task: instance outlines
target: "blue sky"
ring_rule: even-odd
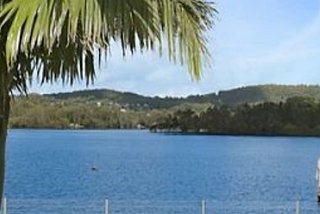
[[[145,95],[174,96],[185,96],[191,94],[203,94],[242,86],[273,83],[280,84],[320,84],[320,0],[233,0],[215,0],[216,6],[219,12],[214,29],[208,33],[210,41],[208,45],[212,55],[212,67],[204,69],[203,76],[200,82],[195,82],[191,80],[186,68],[169,63],[166,57],[159,58],[157,53],[148,52],[143,54],[137,54],[132,57],[128,55],[124,60],[118,47],[113,48],[112,55],[97,73],[97,77],[94,85],[87,88],[106,88],[124,91],[130,91]],[[47,93],[87,89],[85,83],[79,83],[71,87],[58,84],[46,84],[40,87],[35,82],[31,88],[30,92]]]

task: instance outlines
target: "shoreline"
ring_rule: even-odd
[[[217,133],[207,132],[187,131],[182,131],[172,130],[174,131],[166,130],[150,130],[150,132],[155,133],[169,135],[196,135],[200,136],[204,135],[211,136],[233,136],[238,137],[236,136],[242,137],[240,136],[247,137],[245,136],[251,137],[249,136],[256,137],[314,137],[318,138],[320,137],[320,133],[318,134],[298,134],[282,133],[284,134],[278,133]]]
[[[221,136],[240,137],[271,137],[269,138],[278,137],[292,137],[311,138],[320,138],[320,134],[316,135],[298,134],[230,134],[222,134],[204,133],[195,133],[197,132],[191,133],[186,133],[180,132],[182,133],[170,132],[159,132],[159,134],[172,135],[181,135],[200,136]]]
[[[278,137],[291,137],[312,138],[320,138],[320,133],[318,134],[271,134],[249,133],[221,133],[199,132],[192,132],[172,131],[156,130],[158,131],[151,130],[147,128],[143,129],[133,128],[109,128],[105,129],[101,128],[83,128],[79,129],[65,128],[31,128],[14,128],[12,127],[7,130],[37,130],[42,131],[40,130],[67,131],[147,131],[153,134],[174,135],[189,136],[187,135],[194,136],[220,136],[241,137],[271,137],[269,138]]]

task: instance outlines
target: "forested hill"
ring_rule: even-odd
[[[275,102],[285,101],[289,98],[296,97],[311,97],[318,101],[320,100],[320,86],[314,86],[298,85],[294,86],[290,85],[261,85],[257,86],[250,86],[226,91],[222,91],[218,93],[218,99],[223,103],[229,105],[234,105],[248,103]]]
[[[44,95],[44,96],[61,100],[68,100],[73,99],[80,100],[93,101],[105,103],[113,105],[116,104],[128,107],[132,109],[148,108],[155,109],[160,109],[169,108],[183,104],[186,100],[182,98],[175,98],[167,97],[165,98],[144,96],[137,94],[129,92],[121,92],[113,90],[103,89],[96,89],[94,90],[85,90],[65,93],[49,94]]]
[[[116,103],[122,105],[126,105],[133,108],[144,106],[149,108],[156,109],[169,108],[187,103],[195,103],[199,104],[204,103],[235,105],[247,103],[251,104],[265,102],[276,102],[285,101],[287,98],[300,96],[303,97],[311,97],[316,100],[320,100],[320,86],[313,86],[299,85],[295,86],[279,85],[259,85],[257,86],[251,86],[234,89],[233,90],[221,91],[218,94],[214,93],[203,95],[194,95],[184,98],[179,98],[167,97],[163,98],[157,97],[149,97],[127,92],[120,92],[112,90],[102,89],[77,91],[68,93],[48,94],[44,96],[61,100],[72,99],[82,100],[82,99],[100,102]]]
[[[138,128],[149,127],[157,121],[167,115],[173,114],[177,111],[191,110],[199,114],[214,106],[219,108],[228,105],[232,109],[236,109],[235,105],[246,103],[253,104],[262,103],[268,101],[274,102],[285,101],[291,97],[310,97],[315,103],[320,100],[320,86],[287,86],[265,85],[240,88],[228,91],[222,91],[217,94],[197,95],[184,98],[172,98],[148,97],[132,93],[109,90],[104,89],[79,91],[68,93],[50,94],[44,95],[30,94],[28,97],[20,96],[15,97],[12,101],[12,109],[10,117],[10,126],[17,128],[100,128],[104,129],[111,128]]]

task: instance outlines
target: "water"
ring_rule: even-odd
[[[89,213],[103,213],[104,199],[109,199],[111,213],[201,213],[201,200],[207,199],[207,213],[215,209],[222,213],[272,213],[270,209],[277,210],[277,213],[293,213],[294,203],[300,198],[303,206],[320,214],[315,201],[316,191],[315,176],[316,162],[320,152],[320,138],[266,137],[193,136],[153,134],[146,131],[100,131],[26,130],[11,130],[8,138],[7,156],[6,196],[12,209],[24,213],[48,213],[53,210],[57,213]],[[98,168],[94,172],[91,168],[94,164]],[[40,207],[47,207],[40,212]]]

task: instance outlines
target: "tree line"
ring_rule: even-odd
[[[11,102],[11,111],[12,111],[9,122],[9,127],[14,128],[42,128],[65,129],[78,129],[82,128],[87,129],[121,129],[144,128],[153,122],[161,113],[157,110],[143,110],[143,107],[139,110],[134,110],[127,107],[126,105],[112,104],[94,101],[89,99],[73,99],[59,100],[38,95],[31,95],[28,97],[18,97]]]
[[[12,112],[9,124],[10,128],[43,128],[66,129],[125,129],[148,128],[153,131],[160,131],[186,133],[209,134],[234,134],[245,135],[249,134],[260,135],[312,135],[316,136],[320,135],[320,104],[316,99],[308,97],[295,97],[287,99],[285,102],[266,102],[255,104],[246,104],[235,106],[222,105],[185,103],[179,106],[167,109],[154,109],[141,105],[140,107],[123,104],[98,101],[95,99],[86,98],[58,99],[51,97],[36,95],[31,95],[28,97],[18,97],[12,101]]]
[[[224,105],[220,106],[213,106],[202,112],[196,112],[191,109],[179,110],[171,114],[169,114],[157,120],[150,128],[153,131],[175,132],[188,133],[218,134],[249,135],[297,135],[320,136],[320,103],[314,99],[309,97],[292,97],[283,102],[276,103],[272,102],[266,102],[253,105],[245,104],[234,107]]]
[[[148,128],[156,121],[164,115],[170,114],[179,109],[191,108],[196,111],[202,111],[207,108],[210,104],[192,104],[185,103],[181,105],[166,109],[156,108],[152,108],[144,103],[136,104],[121,102],[110,102],[110,100],[105,100],[93,99],[89,96],[85,97],[80,97],[60,99],[48,96],[44,96],[35,94],[32,94],[27,97],[19,96],[12,100],[11,105],[11,113],[9,123],[9,127],[14,128],[42,128],[65,129],[137,129]]]

